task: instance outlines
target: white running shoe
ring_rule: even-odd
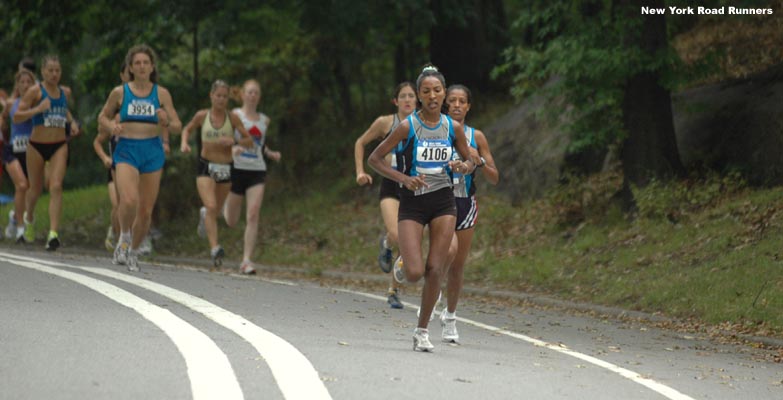
[[[16,235],[15,239],[16,243],[20,244],[24,244],[26,242],[25,235],[25,226],[24,224],[16,227]]]
[[[427,352],[431,352],[434,348],[433,344],[429,340],[428,330],[423,328],[415,328],[413,336],[413,350],[416,351]]]
[[[138,250],[138,255],[143,256],[150,255],[153,249],[152,246],[152,242],[149,234],[144,237],[144,238],[140,244]]]
[[[438,297],[437,301],[433,307],[433,312],[430,314],[429,319],[430,323],[434,318],[434,310],[438,308],[441,303],[442,297],[442,291],[440,291]],[[417,318],[419,317],[421,312],[421,308],[419,307],[417,311]]]
[[[112,263],[115,265],[125,265],[127,262],[128,254],[130,246],[129,243],[120,240],[115,248]]]
[[[393,270],[393,276],[396,282],[400,283],[404,283],[406,281],[405,274],[403,268],[403,261],[401,256],[398,256],[394,263]]]
[[[140,271],[138,264],[138,250],[129,249],[127,252],[126,264],[128,271],[132,272],[136,272]]]
[[[246,260],[242,262],[239,268],[240,272],[243,274],[249,275],[253,275],[257,272],[256,271],[252,263],[252,262]]]
[[[10,239],[14,239],[16,236],[17,221],[15,219],[15,211],[16,210],[12,209],[9,212],[9,220],[8,224],[5,229],[5,237]]]
[[[446,308],[440,313],[440,320],[442,328],[442,341],[449,343],[459,343],[459,335],[456,326],[456,315],[453,315],[453,318],[448,318]]]
[[[25,241],[29,243],[35,243],[34,221],[31,221],[28,217],[28,213],[26,210],[23,215],[23,221],[25,226],[25,230],[24,237]]]
[[[199,237],[206,237],[205,223],[206,211],[207,211],[205,207],[201,207],[199,213],[199,222],[197,228],[197,233]]]

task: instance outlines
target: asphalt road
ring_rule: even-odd
[[[248,277],[175,266],[142,264],[142,272],[132,274],[102,258],[1,250],[0,263],[0,399],[404,399],[783,399],[783,365],[771,362],[766,351],[745,346],[713,343],[706,339],[627,322],[615,322],[562,312],[467,300],[458,311],[461,345],[441,343],[438,319],[429,326],[435,349],[434,353],[413,352],[411,336],[416,321],[416,289],[407,290],[405,310],[390,310],[382,297],[350,289],[319,286],[308,281],[278,281],[263,277]]]

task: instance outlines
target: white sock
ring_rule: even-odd
[[[456,312],[451,313],[446,310],[444,310],[443,313],[445,319],[455,319],[456,317]]]
[[[126,231],[128,232],[121,232],[120,237],[120,242],[129,243],[131,243],[132,239],[132,235],[130,231]]]

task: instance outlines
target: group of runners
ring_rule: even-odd
[[[477,169],[493,185],[500,177],[484,133],[466,125],[465,118],[471,107],[471,91],[463,85],[446,86],[445,78],[435,66],[427,65],[414,83],[404,82],[397,86],[393,102],[398,108],[395,114],[379,117],[355,143],[356,182],[360,185],[372,184],[372,178],[364,170],[364,146],[375,139],[383,139],[368,158],[368,164],[383,176],[380,188],[380,208],[386,231],[380,240],[379,265],[384,272],[393,272],[387,300],[392,308],[403,308],[398,296],[400,284],[424,280],[417,326],[413,335],[413,350],[431,352],[434,347],[429,338],[428,326],[441,293],[442,278],[447,278],[446,291],[447,304],[440,314],[443,342],[459,343],[459,336],[456,326],[456,310],[462,288],[464,266],[469,253],[478,213],[474,180]],[[429,248],[425,258],[422,247],[425,227],[429,229]],[[399,255],[392,266],[393,246],[399,247]]]
[[[80,134],[80,126],[69,111],[70,89],[60,85],[61,69],[59,58],[49,55],[42,58],[41,79],[37,79],[34,61],[27,59],[21,61],[15,76],[15,84],[10,97],[4,101],[0,128],[3,132],[3,164],[15,187],[14,206],[9,214],[9,222],[5,230],[5,236],[19,242],[33,242],[35,238],[35,207],[44,187],[48,189],[50,196],[48,208],[49,228],[46,238],[46,250],[56,250],[61,244],[58,232],[62,208],[62,185],[69,158],[68,140]]]
[[[184,128],[179,118],[169,91],[158,83],[157,59],[154,50],[145,44],[130,48],[120,69],[121,84],[112,90],[98,117],[98,133],[93,143],[96,154],[108,171],[112,216],[105,243],[113,252],[113,263],[124,265],[131,271],[139,271],[138,257],[145,252],[143,244],[149,241],[151,217],[158,196],[165,158],[170,152],[169,135],[183,133],[180,151],[190,153],[189,136],[194,130],[200,137],[202,145],[199,157],[196,184],[203,205],[198,231],[208,237],[211,257],[215,265],[221,265],[225,252],[218,243],[217,218],[221,213],[229,227],[237,225],[241,215],[242,201],[246,198],[246,223],[243,257],[238,269],[245,274],[256,273],[252,258],[256,244],[260,207],[263,199],[266,170],[265,157],[279,162],[281,155],[264,144],[271,119],[257,110],[261,97],[260,84],[254,80],[247,80],[241,88],[241,108],[227,110],[229,86],[220,79],[213,84],[210,92],[211,108],[198,112]],[[42,61],[40,82],[36,76],[35,65],[20,63],[13,92],[3,103],[3,118],[0,126],[4,134],[3,164],[15,185],[14,206],[5,235],[19,242],[34,242],[35,206],[44,186],[49,190],[49,230],[46,240],[46,250],[56,250],[61,244],[58,231],[62,205],[62,185],[68,161],[68,139],[80,133],[78,124],[69,110],[70,90],[60,84],[61,66],[57,56],[45,56]],[[102,147],[109,141],[109,153]]]
[[[380,187],[380,207],[386,233],[380,237],[378,263],[383,272],[392,272],[387,301],[392,308],[404,308],[398,295],[402,283],[424,280],[417,326],[413,334],[413,350],[432,351],[428,327],[441,296],[442,279],[446,279],[446,305],[440,313],[443,341],[457,343],[456,312],[478,213],[475,180],[478,169],[492,185],[500,178],[484,133],[464,123],[472,102],[470,89],[462,85],[447,86],[444,77],[435,66],[427,65],[414,83],[404,82],[397,86],[392,100],[397,112],[379,117],[355,142],[356,184],[372,185],[372,177],[364,170],[365,146],[375,140],[382,140],[366,160],[383,177]],[[201,143],[198,159],[196,185],[202,204],[196,233],[208,240],[210,257],[218,267],[226,254],[219,242],[218,219],[222,216],[229,228],[238,224],[244,199],[246,220],[241,273],[251,274],[256,271],[252,259],[257,240],[259,212],[263,200],[267,158],[278,162],[282,155],[265,144],[270,118],[258,110],[262,90],[257,80],[246,80],[240,90],[241,107],[228,110],[230,85],[218,79],[210,89],[210,107],[197,112],[183,128],[168,89],[158,84],[157,59],[152,48],[139,44],[128,51],[120,70],[121,84],[112,90],[98,117],[99,129],[93,144],[96,154],[109,172],[109,195],[112,201],[112,224],[107,231],[106,246],[113,251],[113,262],[138,272],[138,259],[150,230],[151,217],[158,195],[171,134],[182,134],[180,152],[191,153],[190,137],[197,134]],[[68,109],[70,90],[60,85],[61,65],[56,56],[43,57],[40,82],[32,65],[21,63],[10,98],[4,101],[2,126],[4,133],[3,163],[15,186],[14,205],[5,234],[18,242],[34,242],[34,209],[45,185],[49,192],[49,226],[45,249],[56,250],[61,244],[58,231],[62,207],[62,184],[68,162],[68,140],[80,133],[80,126]],[[422,249],[427,226],[429,243],[426,256]],[[102,147],[109,141],[109,153]],[[394,259],[394,247],[400,250]]]

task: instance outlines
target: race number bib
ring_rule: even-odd
[[[29,136],[21,136],[14,138],[12,141],[12,149],[14,153],[19,153],[26,152],[27,147],[29,140]]]
[[[208,163],[208,172],[211,177],[218,183],[226,182],[230,180],[231,175],[230,171],[232,165],[228,164]]]
[[[423,139],[418,142],[416,149],[416,155],[417,169],[419,173],[428,174],[438,174],[444,172],[444,168],[452,156],[452,144],[446,139]]]
[[[139,101],[132,101],[128,106],[127,114],[130,116],[151,117],[155,116],[155,106],[151,102]]]
[[[43,126],[47,127],[58,128],[65,128],[67,120],[66,118],[60,115],[49,115],[44,117],[44,122]]]

